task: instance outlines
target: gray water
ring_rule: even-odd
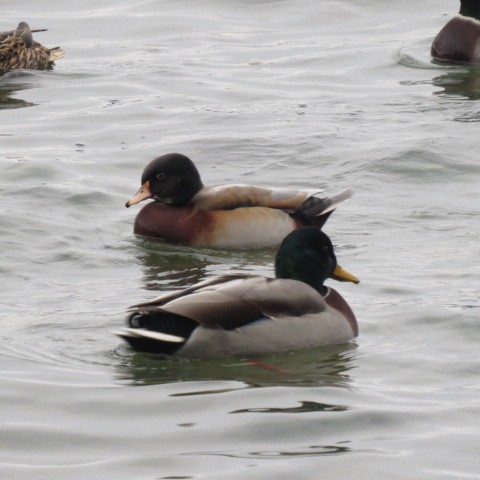
[[[35,37],[49,47],[60,45],[68,53],[51,71],[9,73],[0,79],[0,239],[1,243],[0,422],[0,478],[5,479],[290,479],[480,479],[479,320],[479,177],[480,69],[434,65],[428,50],[435,33],[458,10],[458,1],[349,0],[313,1],[193,0],[91,1],[3,1],[0,30],[10,29],[23,19],[34,28],[49,28]],[[360,336],[351,344],[258,359],[236,358],[204,361],[160,360],[134,353],[110,332],[122,325],[126,306],[218,274],[240,272],[270,275],[274,250],[232,252],[167,245],[135,237],[131,231],[138,208],[124,209],[124,203],[138,188],[142,169],[151,158],[174,150],[194,159],[206,184],[238,182],[289,188],[323,188],[327,193],[353,186],[356,195],[333,215],[326,226],[342,265],[363,280],[360,285],[336,284],[360,320]]]

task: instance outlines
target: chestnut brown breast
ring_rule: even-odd
[[[347,303],[339,293],[333,288],[329,287],[329,292],[324,298],[327,304],[331,307],[341,312],[348,321],[353,331],[355,337],[358,336],[358,326],[355,315]]]

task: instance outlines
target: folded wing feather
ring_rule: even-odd
[[[314,194],[308,191],[295,191],[283,189],[271,189],[247,185],[237,184],[239,185],[230,185],[210,187],[206,187],[194,197],[193,202],[195,206],[198,210],[207,210],[207,211],[259,206],[281,209],[293,212],[297,210],[307,198]]]
[[[161,310],[193,319],[203,326],[209,328],[219,327],[229,330],[240,327],[266,317],[297,316],[325,311],[326,305],[322,296],[312,288],[305,284],[294,280],[278,279],[273,279],[261,277],[237,278],[232,280],[225,281],[225,277],[217,277],[216,282],[212,279],[196,286],[190,293],[178,292],[173,295],[161,297],[133,308],[141,312]]]

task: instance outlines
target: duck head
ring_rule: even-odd
[[[203,186],[198,170],[193,163],[187,156],[176,153],[170,153],[156,158],[149,163],[144,169],[141,180],[141,187],[138,191],[126,204],[127,208],[146,199],[151,198],[159,202],[169,206],[182,207],[188,204],[195,194],[201,190]]]
[[[341,281],[346,281],[358,284],[361,281],[338,265],[331,240],[325,233],[314,227],[305,227],[293,231],[282,241],[275,260],[275,274],[277,278],[287,278],[301,281],[308,284],[324,296],[328,291],[323,284],[328,277]]]
[[[16,31],[15,29],[15,35],[19,37],[25,42],[26,46],[30,48],[33,44],[33,40],[32,33],[29,26],[26,22],[23,21],[18,24]]]
[[[480,2],[477,0],[461,0],[461,5],[459,13],[462,15],[480,20]]]

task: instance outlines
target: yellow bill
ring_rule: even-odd
[[[361,281],[355,276],[344,269],[341,266],[337,264],[336,268],[335,269],[330,276],[332,278],[339,281],[350,282],[357,284]]]

